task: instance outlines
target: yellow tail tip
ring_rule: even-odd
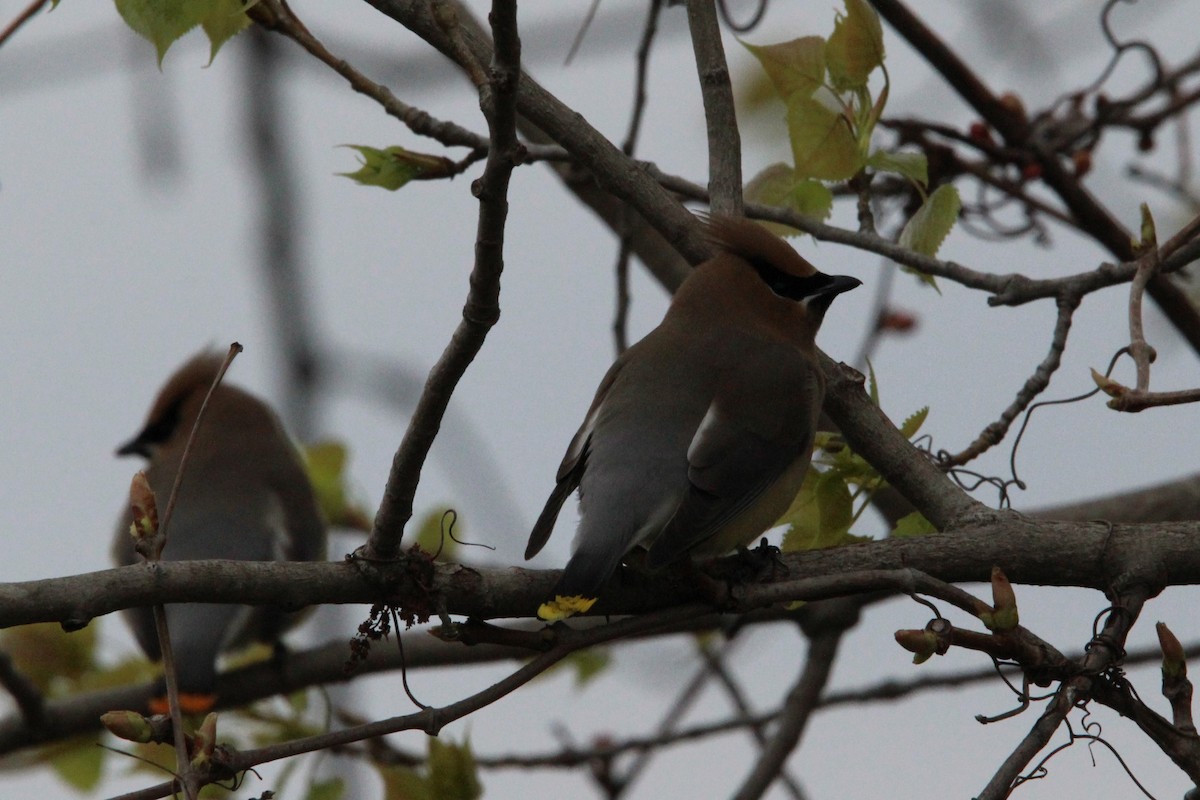
[[[585,597],[580,595],[568,596],[558,595],[552,600],[540,605],[537,614],[540,619],[551,622],[562,620],[579,613],[587,612],[598,599],[594,597]]]

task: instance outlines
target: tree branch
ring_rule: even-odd
[[[473,270],[463,318],[431,373],[403,440],[395,456],[365,553],[376,560],[398,557],[403,529],[412,515],[412,505],[422,467],[437,434],[453,391],[499,317],[500,276],[503,270],[504,228],[508,210],[507,193],[511,172],[522,158],[516,135],[515,101],[520,79],[520,43],[517,31],[515,0],[496,0],[490,17],[497,46],[493,53],[487,76],[478,86],[481,107],[488,124],[492,143],[482,177],[471,186],[480,203]],[[452,38],[462,35],[457,20],[445,20],[446,34]]]
[[[709,184],[712,197],[712,210],[716,213],[740,216],[742,212],[741,146],[728,67],[726,62],[714,0],[687,0],[687,14],[705,113],[709,160]]]

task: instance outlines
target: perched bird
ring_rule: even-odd
[[[584,421],[571,442],[557,473],[557,483],[530,535],[524,557],[532,558],[548,540],[564,500],[578,487],[581,518],[572,555],[551,599],[540,606],[538,616],[552,621],[588,610],[623,557],[637,545],[647,546],[646,564],[653,569],[689,556],[716,556],[753,541],[784,513],[800,487],[809,464],[814,434],[824,395],[824,380],[817,362],[814,337],[833,298],[861,284],[856,278],[822,274],[780,239],[753,221],[716,215],[707,220],[707,232],[718,253],[697,267],[679,287],[661,324],[619,357],[604,376]]]
[[[163,560],[229,559],[244,560],[324,560],[326,548],[325,526],[300,457],[272,410],[258,398],[223,382],[213,393],[186,463],[184,478],[168,528]],[[169,604],[166,611],[184,710],[195,713],[209,709],[215,701],[216,661],[220,653],[258,641],[272,644],[299,615],[274,607],[254,607],[225,604]],[[186,444],[205,396],[222,364],[222,357],[204,352],[184,364],[166,383],[152,406],[142,431],[116,451],[118,455],[139,454],[150,461],[145,471],[160,511],[165,510]],[[162,657],[151,608],[136,608],[124,612],[141,647],[152,660]],[[139,562],[130,533],[131,513],[127,510],[117,528],[112,550],[114,560],[121,566]],[[152,703],[152,710],[163,711],[162,698]]]

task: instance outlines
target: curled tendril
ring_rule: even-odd
[[[747,33],[759,25],[765,14],[768,4],[768,0],[757,0],[755,8],[749,19],[745,23],[740,23],[734,20],[728,7],[728,0],[716,0],[721,19],[730,29],[737,33]]]
[[[440,527],[442,537],[436,552],[432,554],[432,558],[436,560],[444,548],[445,541],[447,538],[461,546],[481,547],[492,551],[496,550],[494,546],[479,542],[471,542],[457,538],[454,533],[454,529],[457,523],[458,515],[454,509],[448,507],[441,516]]]

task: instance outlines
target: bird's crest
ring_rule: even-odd
[[[709,241],[722,250],[751,262],[765,262],[775,268],[796,276],[805,277],[812,275],[818,271],[783,240],[755,221],[746,218],[723,215],[701,216]]]

